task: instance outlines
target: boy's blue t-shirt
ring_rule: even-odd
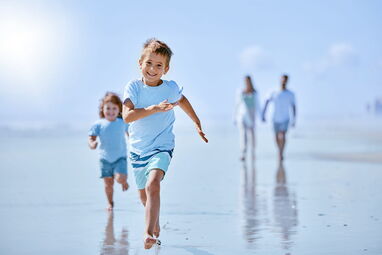
[[[98,136],[100,141],[99,152],[101,159],[104,159],[111,163],[122,157],[126,157],[127,153],[125,135],[128,130],[129,125],[120,118],[118,118],[114,121],[109,121],[105,119],[101,119],[95,122],[88,132],[88,136]]]
[[[146,155],[155,150],[171,150],[175,147],[174,135],[172,131],[175,119],[174,110],[156,113],[130,123],[129,132],[129,147],[130,151],[142,156],[142,155]],[[174,103],[181,99],[183,88],[179,86],[175,81],[169,81],[165,80],[158,86],[153,87],[144,84],[142,80],[133,80],[126,85],[124,93],[123,102],[130,99],[136,109],[158,104],[167,99],[169,103]]]

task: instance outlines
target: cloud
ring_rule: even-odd
[[[308,72],[321,76],[326,74],[328,72],[333,69],[343,68],[348,69],[353,68],[359,65],[359,57],[356,51],[352,45],[347,43],[337,43],[332,45],[331,45],[325,54],[322,58],[314,61],[307,62],[303,64],[303,69]]]
[[[246,48],[241,52],[240,57],[240,63],[243,69],[248,72],[252,71],[267,70],[272,69],[274,65],[273,61],[270,55],[261,47],[257,45],[253,45]]]

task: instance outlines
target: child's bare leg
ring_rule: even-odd
[[[114,179],[111,177],[105,177],[104,180],[105,187],[105,191],[108,202],[108,203],[109,204],[107,208],[110,212],[112,210],[114,206],[113,199],[113,189]]]
[[[139,195],[142,203],[145,208],[146,205],[147,198],[146,191],[145,189],[139,189],[141,190],[137,190],[139,191]]]
[[[141,189],[140,191],[139,189],[139,194],[141,201],[143,205],[143,206],[147,206],[146,205],[147,198],[146,191],[145,189]],[[159,215],[158,213],[158,219],[153,231],[153,233],[155,237],[159,237],[160,232]]]
[[[129,186],[127,182],[127,175],[123,174],[116,173],[115,175],[115,179],[118,183],[122,185],[122,190],[125,191],[129,188]]]
[[[158,223],[159,212],[160,206],[160,182],[164,176],[164,172],[159,169],[154,169],[150,171],[150,172],[146,186],[146,193],[147,197],[145,211],[146,221],[146,225],[144,241],[144,245],[145,249],[149,249],[156,243],[156,239],[153,236],[155,227]]]
[[[146,205],[147,198],[146,191],[145,189],[141,189],[140,191],[139,189],[139,194],[141,201],[143,205],[143,206],[147,206]],[[158,219],[153,231],[153,235],[156,237],[159,237],[160,232],[159,215],[158,213]]]

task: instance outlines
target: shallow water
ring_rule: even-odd
[[[382,188],[382,138],[380,122],[373,126],[357,126],[310,123],[306,123],[289,133],[286,160],[281,166],[277,161],[272,134],[268,126],[259,126],[257,133],[256,161],[243,164],[238,160],[238,138],[235,128],[222,124],[207,123],[205,130],[210,141],[208,145],[202,143],[191,128],[176,127],[177,145],[173,161],[162,186],[161,225],[161,246],[147,251],[143,249],[143,209],[139,202],[132,176],[128,177],[131,189],[124,193],[116,185],[115,196],[116,207],[112,215],[104,209],[106,205],[102,182],[98,177],[97,154],[86,147],[86,132],[55,135],[44,135],[38,132],[3,132],[0,145],[1,170],[0,175],[0,254],[193,254],[197,255],[252,254],[382,254]],[[354,155],[374,155],[372,160]]]

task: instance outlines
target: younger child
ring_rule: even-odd
[[[158,242],[157,238],[160,230],[159,221],[160,197],[160,183],[168,169],[172,156],[175,144],[172,130],[175,119],[173,108],[178,105],[185,111],[195,124],[197,132],[205,142],[208,142],[202,130],[200,121],[186,97],[182,95],[182,88],[176,82],[172,81],[162,80],[161,77],[168,72],[170,60],[172,52],[166,44],[156,39],[149,39],[144,45],[139,61],[139,65],[142,75],[141,79],[130,81],[126,86],[124,95],[123,118],[126,122],[130,123],[130,136],[129,140],[130,148],[130,154],[129,158],[133,169],[141,201],[145,208],[145,217],[146,225],[144,235],[144,248],[149,249]]]
[[[108,210],[110,211],[114,208],[113,195],[113,189],[114,179],[122,185],[122,190],[126,191],[129,186],[127,182],[127,164],[126,157],[127,151],[126,147],[125,134],[128,135],[128,125],[121,119],[122,103],[118,95],[114,93],[107,92],[101,100],[99,108],[99,114],[100,118],[90,129],[88,135],[89,135],[88,144],[91,149],[96,149],[98,144],[97,139],[98,136],[100,141],[99,152],[100,158],[101,178],[103,178],[105,186],[105,190],[108,202]]]

